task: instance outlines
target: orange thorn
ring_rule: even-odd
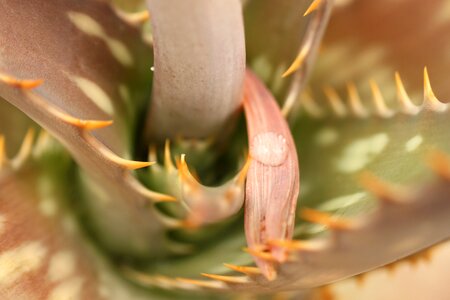
[[[438,175],[446,180],[450,180],[450,160],[448,156],[448,155],[443,152],[436,150],[435,150],[429,154],[428,157],[427,161],[432,170],[438,174]]]
[[[349,220],[334,217],[327,213],[307,208],[303,208],[301,212],[301,217],[306,220],[313,223],[321,224],[330,228],[335,229],[343,230],[348,229],[352,227],[352,222]]]
[[[308,43],[306,46],[303,46],[295,59],[288,69],[282,74],[282,78],[284,78],[290,75],[299,69],[302,65],[306,57],[310,50],[310,47]]]
[[[429,76],[427,69],[427,67],[424,67],[424,96],[427,98],[431,98],[435,99],[436,98],[434,93],[432,89],[430,81]]]
[[[252,160],[250,156],[251,155],[248,155],[245,163],[238,175],[237,182],[238,185],[243,185],[245,182],[248,171]]]
[[[245,247],[247,248],[243,248],[243,251],[248,253],[251,255],[267,261],[274,262],[278,262],[278,260],[269,252],[264,251],[250,248]]]
[[[421,255],[419,254],[415,254],[413,255],[412,255],[408,257],[407,256],[407,260],[411,266],[416,266],[419,262],[421,259]]]
[[[316,100],[311,96],[311,92],[309,91],[304,91],[301,97],[301,106],[304,108],[305,112],[315,118],[319,118],[323,117],[325,113],[324,112],[321,107],[317,105]]]
[[[245,266],[241,266],[225,263],[223,265],[228,268],[237,272],[242,273],[248,275],[259,275],[262,273],[260,269],[256,267]]]
[[[71,120],[70,123],[82,129],[88,130],[92,130],[104,128],[112,125],[114,121],[110,120],[105,121],[97,120],[88,120],[74,119],[76,120]]]
[[[170,195],[165,194],[156,192],[153,191],[148,189],[139,182],[137,181],[132,180],[128,180],[128,183],[131,184],[133,189],[146,198],[152,200],[156,203],[165,202],[177,202],[176,198]],[[132,175],[130,174],[126,174],[126,176],[132,177]]]
[[[368,113],[362,104],[355,84],[352,82],[348,82],[347,85],[347,91],[349,98],[348,97],[350,107],[352,112],[358,117],[363,118],[368,116]]]
[[[330,287],[328,286],[324,286],[320,288],[320,294],[321,300],[333,300],[336,298],[333,295],[333,294]]]
[[[3,74],[0,73],[0,81],[1,81],[8,85],[22,89],[32,89],[37,87],[42,84],[45,81],[41,79],[35,80],[22,80]]]
[[[170,140],[168,139],[167,138],[165,142],[164,153],[164,163],[166,170],[171,171],[175,169],[174,165],[173,165],[171,152],[170,147]]]
[[[157,150],[156,145],[153,144],[149,146],[148,156],[148,160],[151,161],[155,161],[156,163],[157,159]]]
[[[363,285],[366,278],[366,274],[364,273],[357,275],[353,278],[355,279],[357,284],[361,287]]]
[[[347,110],[341,99],[334,88],[330,86],[327,85],[323,87],[323,91],[329,102],[332,109],[336,116],[341,117],[345,117],[347,114]]]
[[[403,112],[413,115],[417,114],[420,110],[417,106],[414,105],[407,94],[400,76],[399,72],[395,72],[395,79],[396,83],[397,97],[399,101],[402,108]]]
[[[194,285],[202,287],[211,288],[223,288],[225,287],[223,282],[221,280],[220,282],[216,281],[197,280],[188,278],[186,278],[178,277],[174,279],[182,283]]]
[[[388,273],[389,272],[391,274],[395,272],[395,270],[398,266],[398,262],[393,262],[395,263],[391,263],[385,266],[384,266]]]
[[[422,252],[422,259],[427,263],[429,263],[431,261],[433,248],[429,248],[423,251]]]
[[[221,281],[228,283],[235,283],[240,284],[249,282],[247,277],[230,276],[218,275],[205,273],[201,273],[202,276],[209,278],[214,280]]]
[[[154,162],[135,161],[131,160],[121,159],[116,161],[119,162],[120,165],[130,170],[134,170],[147,167],[152,165],[156,163]]]
[[[379,116],[385,118],[391,117],[394,113],[386,106],[386,103],[382,95],[378,85],[375,80],[371,79],[369,82],[373,98],[373,103],[374,101],[376,111]]]
[[[77,118],[74,117],[59,110],[55,109],[53,109],[53,113],[60,119],[64,122],[71,125],[84,130],[93,130],[103,128],[109,126],[113,124],[113,120],[85,120]]]
[[[128,20],[132,23],[135,24],[141,24],[149,20],[150,19],[150,15],[149,11],[145,10],[143,11],[132,13],[130,13],[126,15]]]
[[[103,155],[104,159],[108,160],[123,168],[130,170],[134,170],[150,166],[156,163],[155,162],[151,162],[135,161],[122,158],[118,156],[103,144],[94,137],[88,134],[85,134],[84,137],[89,144],[94,147]]]
[[[41,130],[37,138],[37,140],[33,151],[36,151],[36,153],[42,153],[42,149],[49,143],[50,137],[49,133],[47,131],[43,130]]]
[[[314,0],[311,4],[306,11],[303,16],[306,16],[318,9],[319,5],[321,4],[322,0]]]
[[[192,218],[189,217],[185,219],[180,221],[180,228],[182,228],[188,230],[195,230],[199,228],[201,224],[199,222]]]
[[[424,100],[423,105],[435,111],[444,111],[447,109],[447,105],[439,101],[436,97],[431,87],[431,85],[427,69],[425,66],[424,71]]]
[[[29,128],[24,138],[19,150],[18,154],[14,157],[13,161],[13,165],[18,166],[27,158],[30,153],[32,149],[34,137],[34,128]]]
[[[161,223],[167,227],[172,229],[176,229],[183,228],[184,224],[184,221],[182,220],[177,219],[173,217],[168,216],[159,210],[155,208],[152,205],[151,209],[152,209],[155,216]]]
[[[196,192],[201,188],[201,184],[197,181],[191,173],[187,164],[186,159],[186,155],[185,154],[181,154],[180,159],[176,161],[178,172],[181,182],[186,183],[192,191],[192,192]]]
[[[154,162],[149,162],[135,161],[122,158],[118,156],[103,144],[94,137],[88,134],[85,134],[84,137],[91,146],[95,147],[101,153],[105,160],[107,160],[123,168],[130,170],[134,170],[150,166],[156,163]]]
[[[307,250],[305,251],[312,250],[316,250],[321,246],[317,243],[311,241],[291,240],[272,240],[267,242],[268,245],[276,247],[280,247],[285,248],[289,250]]]
[[[366,171],[361,174],[359,180],[360,184],[366,189],[375,195],[381,200],[385,202],[398,203],[399,195],[398,197],[399,192],[398,189],[383,181],[370,172]]]
[[[176,197],[169,195],[157,193],[153,193],[152,198],[156,200],[157,203],[163,203],[161,202],[167,203],[174,202],[178,202],[178,199]]]

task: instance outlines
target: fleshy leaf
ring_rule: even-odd
[[[307,115],[299,118],[293,128],[302,162],[302,177],[301,207],[316,207],[319,211],[302,209],[301,216],[314,224],[298,223],[295,235],[303,239],[296,241],[268,241],[269,245],[284,247],[291,253],[291,258],[275,267],[279,275],[272,281],[257,273],[246,273],[242,276],[224,278],[208,276],[214,280],[206,281],[210,288],[259,291],[262,287],[274,289],[298,289],[316,287],[371,270],[415,253],[449,238],[450,190],[450,158],[442,153],[450,153],[450,146],[446,137],[449,110],[448,105],[438,101],[432,91],[425,71],[424,102],[413,115],[410,110],[391,109],[392,114],[387,115],[382,113],[387,107],[378,90],[374,89],[374,102],[379,102],[372,111],[365,101],[361,103],[368,113],[365,117],[358,116],[351,105],[341,104],[347,113],[346,117],[339,115],[332,109],[323,112],[327,117],[323,118]],[[274,258],[263,251],[255,252],[251,255],[258,255],[260,259],[275,262]],[[431,166],[425,163],[431,158]],[[400,105],[406,100],[401,98]],[[339,97],[332,101],[340,101]]]
[[[99,284],[98,279],[89,262],[91,258],[86,253],[84,248],[70,231],[74,230],[72,216],[63,216],[57,200],[53,199],[49,191],[52,187],[45,182],[49,178],[41,178],[39,183],[29,171],[12,174],[8,172],[2,172],[0,176],[0,209],[1,227],[0,258],[0,293],[4,299],[30,299],[45,298],[49,299],[80,298],[99,299],[98,290]],[[46,197],[41,199],[33,187],[39,187],[46,190]]]
[[[27,163],[16,169],[5,167],[0,169],[0,292],[2,299],[47,299],[51,300],[74,299],[106,299],[115,300],[134,299],[138,300],[151,299],[172,299],[181,297],[185,299],[203,299],[201,295],[171,292],[162,292],[156,289],[144,289],[131,284],[122,278],[116,267],[112,265],[107,256],[96,247],[79,223],[78,201],[71,192],[73,187],[64,184],[64,180],[70,179],[76,182],[70,158],[56,141],[47,136],[46,141],[39,137],[32,149],[33,155]],[[48,164],[58,159],[58,164]]]
[[[178,135],[189,138],[206,138],[222,129],[240,104],[245,66],[245,53],[243,20],[240,0],[212,1],[206,0],[166,1],[148,0],[147,4],[152,16],[154,47],[154,75],[152,102],[148,120],[148,129],[151,135],[159,139],[172,138]]]
[[[0,39],[3,45],[0,62],[0,95],[24,112],[63,143],[88,174],[84,182],[96,181],[97,189],[89,190],[94,184],[86,186],[86,194],[111,201],[88,201],[88,206],[93,205],[92,212],[94,228],[99,228],[98,237],[108,243],[111,248],[134,252],[133,247],[125,247],[122,238],[128,240],[131,235],[139,240],[141,255],[151,255],[161,251],[150,246],[150,237],[163,235],[164,227],[152,212],[152,205],[148,211],[141,208],[153,199],[163,200],[172,198],[146,189],[131,175],[130,170],[147,166],[152,163],[130,161],[119,156],[129,157],[131,133],[137,120],[136,113],[140,111],[148,96],[148,83],[145,77],[150,71],[145,66],[151,56],[150,51],[141,41],[139,31],[121,20],[109,5],[98,1],[80,3],[73,1],[40,3],[33,1],[25,5],[11,1],[0,3],[5,18],[1,21]],[[114,125],[93,134],[92,130],[112,125],[108,118],[116,121]],[[110,223],[122,224],[121,231],[113,230]],[[134,60],[143,57],[147,56],[139,64]],[[60,43],[63,38],[67,43]],[[31,16],[40,15],[38,19]],[[102,218],[96,216],[100,213]]]
[[[44,80],[46,84],[38,87],[38,93],[43,96],[52,104],[62,109],[73,116],[84,119],[113,119],[116,124],[109,129],[99,133],[100,140],[120,155],[129,155],[131,138],[128,132],[134,121],[127,114],[135,114],[135,110],[141,109],[149,90],[148,78],[150,71],[145,68],[150,65],[151,51],[141,42],[139,31],[123,22],[108,5],[99,1],[92,1],[81,4],[76,1],[48,2],[30,1],[26,4],[13,1],[5,1],[1,3],[2,19],[0,30],[0,39],[2,46],[0,65],[0,72],[19,78]],[[30,18],[35,14],[40,18]]]
[[[439,299],[449,294],[449,290],[446,279],[448,274],[450,259],[449,260],[450,251],[449,242],[432,248],[417,257],[413,257],[409,260],[401,261],[385,268],[379,269],[359,277],[339,282],[322,290],[323,294],[327,293],[337,300],[369,300],[384,299],[388,300],[401,299]]]

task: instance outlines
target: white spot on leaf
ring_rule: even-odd
[[[63,217],[62,222],[63,229],[68,233],[72,234],[78,231],[76,230],[78,229],[75,221],[71,216],[67,215]]]
[[[0,286],[4,287],[9,285],[20,279],[20,277],[30,272],[36,271],[38,269],[43,265],[45,256],[47,252],[47,250],[40,242],[34,241],[22,245],[13,249],[3,252],[0,256]]]
[[[345,208],[353,205],[359,202],[366,197],[367,193],[365,192],[360,192],[352,194],[343,196],[341,196],[337,197],[327,201],[321,205],[319,206],[320,210],[331,211]]]
[[[79,77],[74,77],[73,79],[77,85],[88,98],[94,102],[94,104],[106,113],[112,116],[114,113],[114,109],[112,105],[112,102],[109,96],[95,83],[85,78]]]
[[[66,278],[70,276],[74,272],[75,268],[75,260],[73,254],[69,251],[60,251],[52,256],[49,267],[48,272],[48,277],[50,281],[58,281]]]
[[[81,295],[80,294],[83,282],[82,278],[77,277],[72,279],[64,281],[55,287],[50,294],[48,298],[48,300],[76,300],[81,299]]]
[[[361,139],[353,142],[344,149],[340,157],[336,162],[336,166],[339,171],[343,173],[352,173],[361,170],[374,160],[386,147],[389,141],[389,136],[385,133],[379,133],[370,137]]]
[[[407,152],[412,152],[416,150],[423,142],[423,138],[421,135],[417,135],[407,141],[405,145],[405,148]]]
[[[89,35],[100,37],[104,35],[104,31],[101,25],[95,20],[91,17],[85,14],[71,11],[72,12],[68,12],[68,16],[71,22],[81,31]]]
[[[327,128],[322,128],[317,134],[315,138],[315,141],[317,145],[322,146],[324,147],[329,146],[336,142],[338,138],[338,134],[336,130],[335,129],[326,127]]]
[[[51,217],[55,215],[57,211],[57,206],[56,201],[52,198],[45,198],[41,200],[39,204],[39,209],[44,216]]]
[[[97,21],[91,17],[85,14],[76,12],[68,12],[68,16],[70,20],[78,29],[84,33],[98,38],[104,41],[110,50],[113,56],[123,65],[128,67],[133,65],[134,61],[132,56],[129,50],[123,42],[108,36],[101,25]]]
[[[133,58],[130,52],[124,43],[116,39],[108,38],[105,41],[113,55],[122,65],[127,66],[132,66],[133,64]]]
[[[126,84],[121,83],[118,87],[119,94],[124,101],[127,105],[131,105],[131,94],[129,89]]]

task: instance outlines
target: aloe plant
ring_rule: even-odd
[[[444,243],[450,235],[450,145],[447,138],[449,89],[445,77],[450,67],[446,42],[450,40],[448,5],[445,0],[375,1],[214,0],[80,1],[26,1],[0,0],[0,253],[0,294],[2,299],[222,299],[279,297],[289,299],[446,299],[450,248]],[[429,73],[432,78],[439,101],[431,87]]]

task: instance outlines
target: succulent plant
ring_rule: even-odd
[[[450,235],[450,144],[447,139],[450,90],[447,83],[450,15],[447,0],[335,0],[192,0],[102,1],[98,0],[32,1],[0,0],[0,227],[0,299],[236,299],[241,298],[322,299],[446,299],[450,252],[446,241]],[[431,87],[428,69],[433,80],[438,100]],[[423,86],[418,79],[424,65]]]

